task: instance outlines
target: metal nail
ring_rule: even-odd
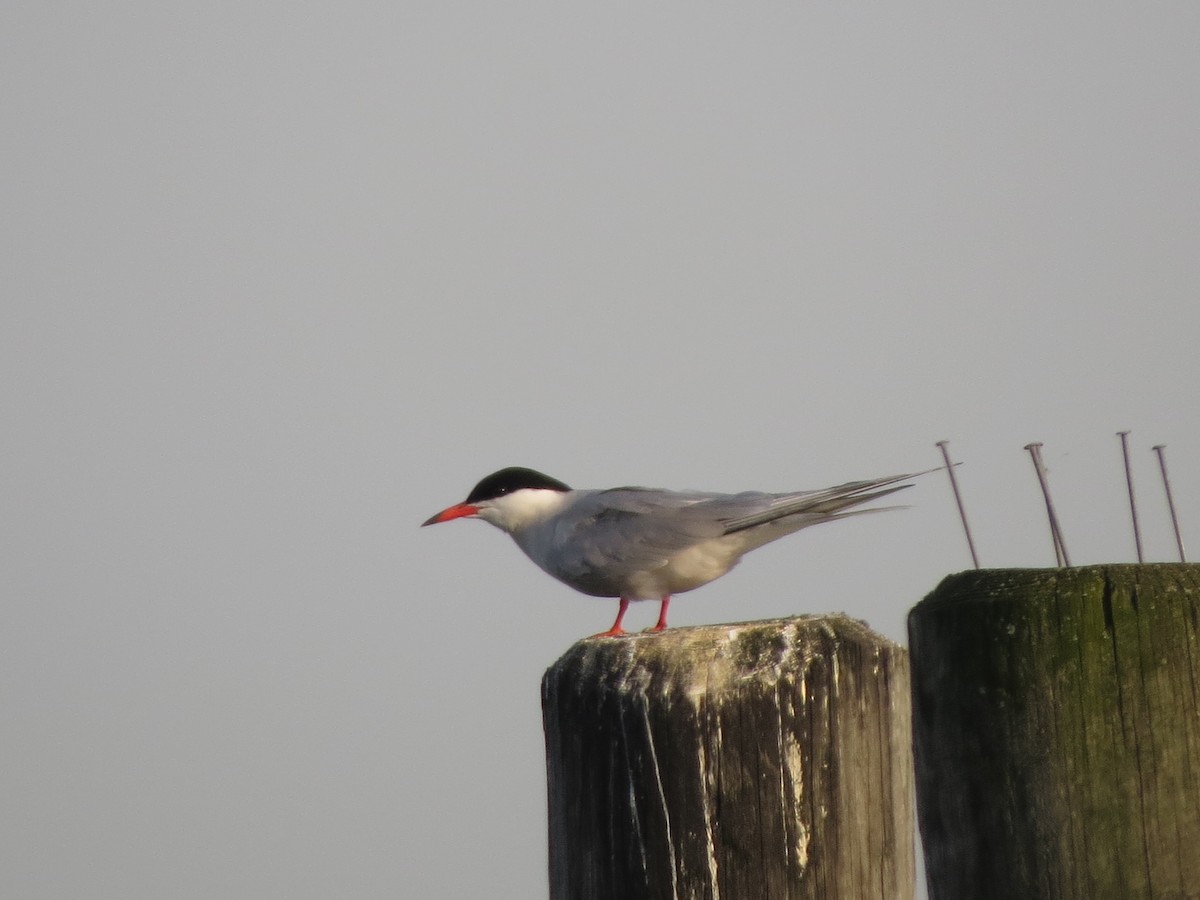
[[[1171,518],[1179,556],[1181,562],[1186,562],[1185,548],[1181,535],[1178,518],[1171,490],[1165,459],[1165,445],[1161,444],[1153,447],[1158,457]]]
[[[1121,440],[1123,458],[1135,544],[1137,560],[1139,564],[1144,562],[1143,547],[1135,499],[1128,443],[1129,430],[1116,432]]]
[[[1058,565],[1067,567],[1071,566],[1049,490],[1045,472],[1045,468],[1040,455],[1041,441],[1025,445],[1026,450],[1030,453],[1044,498],[1047,511],[1056,558]]]
[[[973,563],[976,570],[980,569],[980,564],[957,481],[954,469],[948,450],[948,441],[943,440],[934,445],[940,448],[946,465],[946,470],[948,474]]]

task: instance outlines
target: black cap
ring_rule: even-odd
[[[571,490],[565,483],[532,469],[521,467],[509,467],[500,470],[484,478],[472,489],[465,502],[471,504],[497,498],[522,489],[538,489],[565,492]]]

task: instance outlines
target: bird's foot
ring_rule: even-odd
[[[660,610],[658,619],[655,626],[647,630],[652,633],[660,633],[666,630],[667,626],[667,614],[671,598],[671,594],[665,594],[661,597],[660,604]]]
[[[619,626],[615,626],[606,631],[595,634],[590,637],[594,638],[616,638],[626,636],[629,634],[624,629]]]
[[[608,631],[591,636],[595,638],[620,637],[627,635],[622,626],[623,618],[628,608],[630,601],[629,597],[621,597],[619,603],[619,610],[612,626]]]

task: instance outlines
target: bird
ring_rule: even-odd
[[[545,572],[583,594],[620,599],[613,627],[593,637],[620,637],[627,633],[621,626],[630,601],[656,599],[660,602],[659,617],[651,632],[665,631],[671,596],[702,586],[728,573],[747,552],[807,527],[853,515],[888,510],[896,507],[852,508],[912,486],[900,483],[926,472],[850,482],[821,490],[774,493],[751,491],[734,494],[632,487],[578,490],[557,479],[530,468],[508,466],[479,480],[463,502],[447,507],[422,523],[422,527],[463,518],[481,519],[509,534],[521,550]]]

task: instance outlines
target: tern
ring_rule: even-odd
[[[666,630],[668,606],[672,595],[698,588],[728,573],[747,552],[807,527],[855,515],[895,508],[850,509],[908,487],[899,483],[925,472],[852,482],[821,490],[784,493],[746,492],[733,494],[631,487],[591,490],[573,489],[563,482],[529,468],[509,467],[487,476],[476,485],[463,502],[448,507],[422,523],[422,527],[462,518],[479,518],[507,532],[526,555],[545,572],[578,591],[591,596],[619,598],[619,610],[611,628],[595,637],[616,637],[626,634],[621,623],[631,600],[658,599],[661,605],[654,633]]]

